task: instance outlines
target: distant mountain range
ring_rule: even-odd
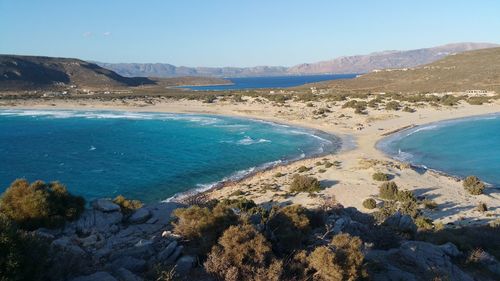
[[[83,88],[89,90],[124,89],[129,87],[148,86],[163,88],[171,86],[186,85],[199,85],[220,84],[229,83],[229,81],[223,79],[211,77],[187,77],[165,78],[125,77],[118,74],[113,71],[82,60],[71,58],[64,58],[33,56],[7,55],[0,55],[0,91],[35,90],[42,89],[40,90]]]
[[[440,93],[447,92],[464,92],[469,90],[490,91],[494,91],[500,94],[500,47],[470,51],[448,56],[432,63],[411,68],[405,69],[376,71],[362,75],[355,79],[327,81],[302,86],[309,87],[313,86],[332,89],[342,92],[347,91],[369,92],[422,93],[436,92]]]
[[[302,64],[290,67],[276,66],[238,67],[193,67],[175,66],[170,64],[160,63],[109,63],[95,62],[100,66],[114,71],[122,76],[131,77],[168,77],[191,76],[226,77],[273,76],[276,75],[302,75],[327,74],[366,73],[377,69],[400,68],[406,68],[431,63],[452,54],[473,50],[499,47],[500,45],[488,43],[456,43],[436,47],[402,51],[386,51],[373,53],[366,55],[346,56],[319,62]]]

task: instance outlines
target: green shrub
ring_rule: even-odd
[[[217,99],[218,98],[214,95],[208,95],[203,99],[203,103],[214,103]]]
[[[310,219],[308,215],[309,214],[307,209],[299,205],[290,205],[273,212],[267,224],[267,228],[271,237],[277,240],[275,244],[280,251],[285,252],[291,252],[296,248],[300,247],[302,242],[306,239],[310,229]]]
[[[366,199],[362,202],[363,206],[367,209],[373,209],[377,207],[376,201],[374,199],[370,198]]]
[[[257,206],[254,201],[246,198],[240,198],[236,199],[224,199],[218,203],[219,207],[235,208],[236,209],[243,211],[248,211],[252,209],[257,207]]]
[[[410,201],[415,202],[417,201],[414,195],[411,191],[407,190],[402,190],[397,192],[397,196],[396,196],[397,201],[403,202],[407,202]]]
[[[408,201],[402,201],[399,205],[399,212],[403,214],[411,216],[412,218],[416,218],[420,213],[419,209],[418,208],[418,204],[416,201],[410,200],[406,200]]]
[[[309,257],[309,265],[316,271],[314,280],[329,281],[338,281],[349,280],[351,281],[360,279],[366,275],[363,268],[364,256],[361,249],[362,247],[362,241],[357,237],[352,237],[348,234],[337,234],[332,240],[330,245],[317,247],[311,254]]]
[[[384,222],[386,219],[394,214],[399,210],[397,202],[393,201],[383,201],[383,204],[381,208],[379,208],[379,211],[372,213],[373,217],[380,223]]]
[[[395,200],[397,199],[398,191],[398,187],[396,183],[391,181],[387,182],[384,182],[379,188],[379,194],[380,198],[388,200]]]
[[[9,188],[4,193],[0,201],[0,212],[24,229],[31,230],[41,227],[58,227],[63,225],[66,220],[74,220],[83,212],[85,203],[82,197],[71,195],[62,184],[58,182],[54,182],[47,184],[41,181],[36,181],[31,184],[24,179],[20,179],[13,182]]]
[[[385,108],[387,110],[392,110],[396,111],[400,109],[401,107],[400,103],[396,101],[393,101],[386,103]]]
[[[173,211],[173,216],[177,218],[177,221],[173,223],[175,233],[181,235],[183,238],[188,240],[188,244],[190,244],[196,253],[203,254],[207,253],[216,242],[220,236],[228,227],[237,223],[238,219],[231,209],[221,204],[218,204],[211,209],[207,207],[191,206],[187,208],[180,208]]]
[[[390,177],[389,175],[381,172],[377,172],[372,175],[372,179],[376,181],[389,181]]]
[[[312,169],[305,166],[300,166],[297,170],[297,172],[301,173],[306,172]]]
[[[27,232],[20,230],[5,216],[0,214],[0,280],[5,281],[42,280],[47,262],[47,255],[48,245]]]
[[[123,195],[119,195],[112,201],[116,204],[120,206],[122,212],[127,215],[132,213],[143,206],[142,202],[138,200],[134,200],[126,199]]]
[[[319,181],[315,178],[296,174],[295,176],[294,174],[293,180],[290,186],[290,192],[307,192],[311,193],[313,192],[317,192],[321,190],[321,185]]]
[[[422,216],[420,216],[416,218],[414,222],[418,228],[419,229],[429,230],[433,228],[433,221],[429,218]]]
[[[270,244],[263,235],[258,232],[250,225],[241,225],[239,226],[231,226],[225,231],[219,240],[217,245],[214,246],[208,256],[207,260],[204,265],[206,271],[221,280],[235,281],[242,280],[255,280],[266,281],[264,280],[276,281],[280,280],[282,268],[282,263],[275,258]]]
[[[472,195],[478,195],[483,194],[485,187],[484,183],[477,177],[475,176],[467,176],[463,182],[463,185],[466,191],[470,193]]]

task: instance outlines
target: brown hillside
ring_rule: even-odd
[[[414,68],[394,70],[385,70],[377,72],[372,72],[351,80],[340,80],[318,83],[313,85],[319,87],[324,87],[333,88],[338,90],[357,91],[403,92],[441,92],[473,90],[474,89],[500,91],[500,48],[494,48],[490,49],[477,50],[449,56],[433,63]]]

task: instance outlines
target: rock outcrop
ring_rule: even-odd
[[[40,229],[36,232],[40,237],[51,241],[51,261],[50,276],[57,280],[74,280],[79,281],[96,280],[123,281],[143,280],[143,276],[148,270],[152,270],[158,264],[174,266],[178,262],[181,269],[187,272],[194,263],[195,257],[182,255],[183,248],[177,241],[178,237],[170,232],[171,211],[181,206],[176,203],[160,203],[148,205],[137,210],[129,216],[122,213],[120,207],[108,199],[99,199],[92,203],[92,208],[85,210],[79,219],[73,222],[67,223],[63,229],[53,230]]]

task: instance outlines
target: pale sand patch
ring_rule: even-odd
[[[497,100],[493,104],[477,105],[462,104],[454,107],[418,107],[415,113],[368,109],[368,115],[355,115],[352,109],[342,109],[340,103],[330,102],[312,102],[315,107],[307,107],[306,103],[287,101],[285,106],[280,106],[271,102],[258,102],[251,98],[247,101],[240,103],[219,101],[213,104],[184,100],[177,101],[158,98],[148,99],[149,103],[138,98],[125,101],[118,100],[112,101],[86,100],[15,101],[15,106],[11,103],[4,103],[3,108],[72,109],[89,109],[216,114],[254,118],[317,129],[334,134],[352,135],[356,142],[356,148],[320,158],[303,160],[268,170],[211,192],[212,198],[228,198],[230,194],[237,190],[245,192],[245,196],[259,203],[295,203],[311,206],[319,204],[322,199],[304,194],[293,195],[288,193],[288,186],[295,171],[302,165],[312,167],[311,171],[304,173],[318,178],[326,188],[320,194],[327,196],[334,196],[338,202],[347,207],[355,207],[362,211],[370,212],[362,207],[362,201],[369,197],[377,197],[379,182],[372,181],[372,174],[377,171],[390,173],[400,188],[412,190],[416,195],[432,199],[439,204],[437,210],[425,212],[428,216],[443,223],[454,222],[461,225],[483,223],[500,217],[500,194],[498,189],[488,188],[485,195],[475,196],[468,195],[464,190],[461,182],[451,177],[430,171],[419,173],[411,169],[400,169],[397,162],[391,159],[375,148],[375,144],[387,133],[409,126],[423,124],[448,119],[500,112],[500,104]],[[313,110],[328,106],[332,112],[323,118],[318,118],[313,114]],[[324,158],[331,162],[339,161],[341,166],[326,168],[322,165],[318,166],[314,164]],[[486,214],[475,210],[480,201],[486,203],[490,209]],[[360,163],[361,159],[378,160],[379,164],[369,167]],[[274,177],[277,172],[286,174],[282,177]]]

